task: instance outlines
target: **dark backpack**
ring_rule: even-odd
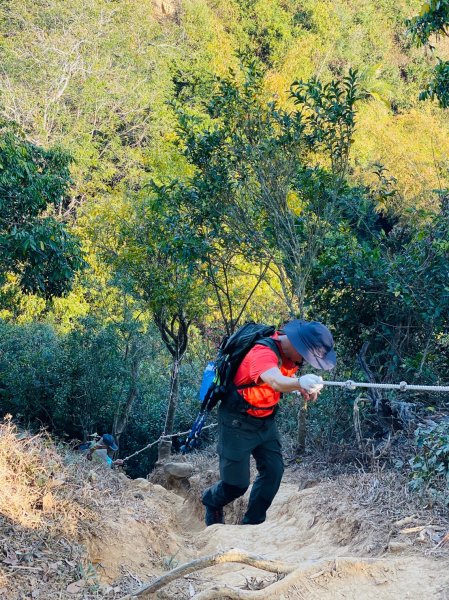
[[[269,346],[279,356],[279,351],[275,342],[270,336],[274,334],[276,327],[250,322],[241,327],[229,337],[224,337],[220,345],[217,358],[213,364],[213,379],[210,373],[211,363],[206,367],[205,376],[210,382],[202,402],[201,410],[211,411],[220,400],[224,400],[235,388],[233,381],[239,366],[249,351],[257,344]],[[255,386],[255,383],[237,387],[237,389]]]
[[[235,387],[233,380],[239,366],[246,355],[254,345],[265,345],[274,351],[280,359],[280,354],[275,341],[270,337],[276,331],[275,327],[252,322],[248,322],[231,335],[223,338],[215,361],[208,364],[204,372],[199,396],[202,401],[201,410],[181,450],[184,453],[195,447],[199,435],[208,415],[220,400],[229,401],[231,397],[240,403],[240,409],[250,408],[240,394],[235,394],[237,390],[255,386],[255,383]]]

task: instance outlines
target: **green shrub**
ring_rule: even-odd
[[[420,427],[415,431],[416,447],[416,455],[410,460],[413,476],[411,483],[412,488],[419,489],[425,486],[432,488],[440,488],[441,484],[449,486],[449,422],[445,422],[425,427]]]

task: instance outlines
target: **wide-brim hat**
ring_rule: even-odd
[[[311,366],[318,369],[329,370],[336,366],[336,357],[332,335],[328,329],[321,323],[315,321],[310,322],[297,319],[289,322],[281,328],[294,348]]]

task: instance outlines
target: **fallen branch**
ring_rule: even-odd
[[[131,600],[138,597],[144,597],[154,593],[169,583],[191,573],[214,565],[231,562],[242,563],[264,570],[278,574],[288,575],[297,569],[294,566],[278,561],[267,560],[262,557],[248,553],[245,551],[237,549],[230,549],[216,554],[203,557],[182,565],[163,575],[152,582],[144,585],[130,595],[123,596],[120,600]],[[234,594],[242,590],[229,588]],[[201,599],[207,598],[200,595]],[[238,596],[227,596],[231,598]],[[256,598],[263,596],[254,596]]]
[[[195,595],[191,600],[216,600],[220,598],[228,600],[278,600],[282,595],[290,590],[301,581],[313,581],[326,573],[339,572],[343,569],[361,565],[377,563],[380,560],[376,558],[353,559],[351,558],[341,557],[334,560],[325,560],[314,566],[322,569],[310,575],[305,571],[303,566],[293,568],[288,566],[291,571],[282,579],[273,583],[262,589],[255,591],[249,591],[225,585],[217,585],[207,590],[205,590]]]
[[[246,564],[259,569],[286,576],[259,590],[245,590],[231,586],[218,584],[193,596],[192,600],[216,600],[220,598],[228,600],[276,600],[298,583],[300,579],[311,581],[328,572],[339,572],[344,568],[377,563],[382,559],[372,558],[354,559],[350,557],[342,557],[332,560],[323,560],[313,566],[313,570],[318,569],[315,573],[310,574],[310,569],[304,570],[304,566],[292,565],[278,561],[268,560],[239,549],[231,549],[219,553],[194,560],[173,570],[150,583],[144,585],[136,591],[121,598],[120,600],[134,600],[140,597],[148,597],[169,583],[196,571],[218,564],[233,562]]]

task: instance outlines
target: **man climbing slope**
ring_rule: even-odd
[[[305,361],[315,368],[327,370],[332,369],[336,363],[333,339],[329,330],[322,323],[292,320],[262,343],[256,343],[241,362],[234,378],[235,389],[221,402],[218,412],[218,449],[221,479],[204,492],[202,501],[206,508],[206,525],[224,522],[223,506],[246,493],[250,483],[250,455],[255,458],[258,475],[252,487],[247,509],[241,524],[257,524],[265,521],[266,514],[279,488],[284,468],[282,457],[280,437],[274,419],[276,408],[283,392],[299,391],[306,401],[315,401],[323,386],[321,377],[310,374],[298,378],[294,376],[298,369]]]

